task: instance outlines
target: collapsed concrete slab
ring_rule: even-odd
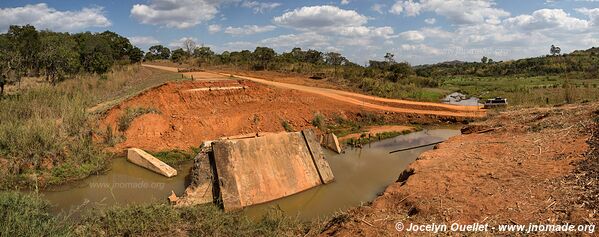
[[[177,170],[173,168],[161,161],[156,158],[150,154],[140,149],[136,148],[129,148],[128,151],[127,159],[131,162],[135,164],[170,178],[177,175]]]
[[[328,133],[330,134],[326,134],[322,135],[321,144],[325,147],[331,150],[340,154],[342,151],[339,141],[336,135],[332,133]]]
[[[216,179],[214,175],[215,171],[211,165],[210,156],[212,156],[211,145],[202,145],[201,151],[194,159],[194,165],[191,174],[191,183],[186,189],[182,198],[178,199],[176,203],[177,206],[183,206],[196,205],[214,202],[214,197],[218,196],[215,184]]]
[[[263,203],[284,197],[324,184],[332,182],[334,177],[313,131],[306,130],[301,132],[268,134],[251,138],[219,140],[212,142],[210,147],[211,151],[198,155],[192,173],[192,183],[187,189],[183,198],[179,199],[177,205],[190,205],[206,203],[214,201],[222,205],[225,211],[237,210],[247,206]]]

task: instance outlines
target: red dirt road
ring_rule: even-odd
[[[339,101],[376,110],[400,113],[407,113],[423,115],[452,116],[450,117],[484,117],[487,113],[478,106],[460,106],[438,103],[422,102],[394,99],[389,99],[349,92],[338,90],[314,87],[278,82],[253,77],[233,75],[235,77],[267,85],[285,89],[290,89],[315,94],[333,99]],[[231,74],[203,72],[182,73],[197,80],[208,80],[212,79],[221,80],[226,78]],[[172,67],[142,64],[142,66],[175,72],[178,72],[177,68]],[[374,104],[381,101],[387,105]],[[392,104],[397,106],[388,106]]]

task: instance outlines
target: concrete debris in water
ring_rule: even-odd
[[[128,151],[127,160],[135,164],[170,178],[177,175],[177,170],[176,170],[163,162],[159,160],[150,154],[140,149],[136,148],[129,148]]]
[[[321,140],[321,144],[325,147],[337,153],[342,153],[342,150],[338,139],[336,135],[332,133],[330,133],[322,135]]]
[[[263,203],[291,195],[324,184],[332,182],[334,177],[328,163],[312,130],[305,130],[301,132],[268,134],[261,136],[231,140],[218,140],[211,143],[211,149],[204,147],[208,152],[198,155],[192,174],[192,184],[187,189],[183,198],[179,200],[178,205],[189,205],[206,203],[214,201],[221,204],[226,211],[237,210],[247,206]]]

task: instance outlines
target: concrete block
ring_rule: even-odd
[[[332,133],[328,133],[330,134],[325,134],[323,135],[321,140],[321,144],[327,148],[335,152],[340,154],[342,151],[339,141],[336,135]]]
[[[136,148],[129,148],[128,151],[127,159],[131,162],[135,164],[150,170],[167,177],[172,177],[177,175],[177,171],[173,168],[146,152],[140,149]]]
[[[212,146],[214,157],[215,175],[218,179],[220,198],[226,211],[236,210],[251,205],[267,202],[294,194],[322,184],[330,183],[333,179],[332,172],[325,159],[316,137],[312,131],[270,134],[265,136],[236,140],[223,140],[213,142]]]

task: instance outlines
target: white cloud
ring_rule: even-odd
[[[579,19],[571,16],[562,9],[542,9],[535,11],[530,15],[521,15],[504,20],[507,26],[525,31],[529,31],[551,29],[557,29],[572,31],[587,29],[590,25],[588,21]]]
[[[208,30],[210,34],[213,34],[221,31],[221,26],[216,24],[212,24],[208,26]]]
[[[436,23],[436,18],[428,18],[424,20],[426,24],[428,24],[432,25]]]
[[[76,11],[60,11],[50,7],[45,3],[38,3],[40,4],[26,5],[22,7],[8,8],[0,8],[0,31],[6,31],[10,25],[21,25],[30,24],[39,29],[48,29],[56,31],[74,31],[86,29],[92,27],[107,27],[111,25],[111,23],[106,16],[104,16],[103,8],[99,7],[86,8]]]
[[[383,27],[371,27],[366,25],[368,21],[368,17],[364,16],[353,10],[347,10],[341,9],[335,6],[328,6],[319,6],[303,7],[286,13],[273,19],[275,23],[281,26],[288,27],[305,32],[310,31],[323,34],[334,35],[349,37],[379,37],[387,39],[395,37],[393,28],[387,26]]]
[[[422,0],[418,1],[408,0],[397,0],[390,10],[391,13],[398,15],[404,13],[409,16],[413,16],[418,15],[424,11],[437,13],[435,14],[446,17],[450,22],[458,25],[465,24],[474,24],[486,22],[494,24],[498,24],[502,18],[509,17],[510,13],[502,9],[496,8],[496,3],[492,0]]]
[[[128,37],[129,41],[134,45],[135,45],[139,47],[144,46],[148,46],[160,44],[160,41],[150,36],[131,36],[133,37]]]
[[[350,1],[348,0],[341,0],[341,2],[339,2],[343,5],[346,5],[350,3]]]
[[[421,33],[417,31],[407,31],[399,34],[400,37],[406,40],[411,41],[423,41],[425,38],[425,36]]]
[[[302,47],[307,48],[320,49],[325,48],[329,46],[329,40],[327,37],[311,32],[305,32],[298,34],[292,34],[282,35],[270,38],[265,39],[259,42],[262,44],[267,45],[274,47],[282,49],[283,48]]]
[[[248,35],[266,32],[276,29],[276,27],[272,25],[261,26],[255,25],[245,25],[241,27],[230,27],[232,26],[227,27],[224,31],[224,33],[234,35]]]
[[[218,12],[219,5],[234,1],[232,0],[182,0],[178,1],[168,0],[151,0],[149,4],[135,4],[130,11],[133,18],[144,24],[157,25],[182,29],[192,27],[206,21],[213,19]]]
[[[403,12],[404,8],[403,7],[403,1],[397,1],[393,6],[392,4],[391,10],[390,8],[389,12],[394,14],[399,15]]]
[[[274,22],[279,25],[299,29],[316,29],[355,26],[361,26],[367,23],[368,19],[367,17],[352,10],[344,10],[334,6],[317,6],[303,7],[286,13],[273,19]]]
[[[372,4],[371,10],[372,10],[380,14],[384,14],[383,9],[385,6],[386,5],[377,3],[373,5]]]
[[[282,5],[281,3],[273,2],[267,2],[249,1],[245,1],[240,5],[243,7],[249,8],[254,10],[254,13],[262,13],[266,11],[272,10]]]
[[[589,17],[590,22],[595,26],[599,26],[599,8],[590,9],[586,8],[577,8],[576,11],[585,15]]]

